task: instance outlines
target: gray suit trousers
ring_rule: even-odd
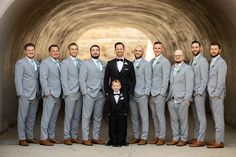
[[[44,140],[49,139],[47,138],[54,139],[55,137],[55,130],[57,117],[60,109],[61,104],[61,100],[60,98],[56,98],[51,95],[48,96],[43,98],[43,111],[41,121],[41,131],[40,140]]]
[[[139,97],[132,96],[132,99],[131,97],[129,105],[130,107],[131,118],[132,126],[132,130],[133,134],[136,139],[147,139],[148,135],[149,124],[148,107],[148,96],[146,95]],[[140,122],[139,121],[139,115],[140,115],[142,127],[141,135],[140,137],[139,126]]]
[[[210,105],[214,121],[215,125],[215,138],[216,142],[221,143],[219,142],[224,142],[224,131],[225,127],[224,118],[224,99],[220,98],[211,98],[210,96]]]
[[[203,95],[201,95],[197,94],[197,95],[193,97],[194,102],[191,106],[192,112],[193,112],[193,116],[195,121],[194,138],[195,138],[199,141],[204,141],[206,132],[206,126],[207,124],[205,110],[205,101],[206,95],[205,91]]]
[[[22,96],[21,95],[18,99],[19,104],[18,111],[18,136],[19,140],[31,139],[34,138],[33,133],[34,124],[35,122],[36,114],[38,107],[38,102],[39,102],[38,98],[32,99],[34,100],[29,100],[26,98]]]
[[[152,114],[153,121],[154,125],[155,133],[155,137],[161,139],[165,140],[166,134],[166,124],[165,111],[166,97],[165,97],[161,95],[156,95],[158,96],[150,96],[149,104]]]
[[[103,108],[105,99],[103,93],[100,91],[96,97],[91,97],[91,96],[87,94],[83,96],[83,100],[82,115],[82,136],[83,140],[88,140],[89,138],[89,129],[90,119],[93,112],[93,139],[99,139],[100,134],[100,130],[101,122],[103,115]]]
[[[82,106],[82,98],[79,94],[79,99],[75,99],[69,95],[65,97],[65,110],[64,127],[64,139],[73,138],[73,139],[78,138],[78,129],[81,116]]]
[[[168,107],[170,115],[171,127],[172,128],[173,140],[175,140],[177,141],[181,139],[181,140],[186,141],[188,140],[188,112],[189,104],[186,104],[184,101],[180,103],[175,103],[173,98],[172,100],[168,101]]]

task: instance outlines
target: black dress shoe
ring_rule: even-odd
[[[114,144],[110,141],[109,141],[104,145],[107,146],[112,146]]]

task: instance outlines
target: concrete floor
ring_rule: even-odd
[[[51,147],[47,147],[36,144],[32,144],[28,147],[23,147],[18,145],[17,134],[17,128],[15,127],[11,128],[6,132],[0,136],[0,157],[50,157],[54,156],[61,157],[77,156],[92,157],[143,157],[165,157],[180,157],[184,156],[193,157],[236,157],[236,130],[226,125],[225,142],[225,148],[221,149],[207,149],[206,147],[196,148],[191,148],[188,146],[181,147],[173,146],[163,146],[147,145],[143,146],[131,145],[127,147],[122,147],[118,148],[96,145],[92,147],[85,146],[80,144],[76,145],[68,146],[62,144]],[[210,116],[208,117],[208,123],[206,139],[207,141],[212,140],[214,136],[213,123]],[[57,125],[57,134],[58,138],[62,139],[63,113],[60,114]],[[107,140],[107,118],[108,117],[104,116],[102,127],[101,137],[103,140]],[[39,131],[40,117],[38,116],[36,121],[35,136],[39,138]],[[171,140],[171,131],[169,123],[169,119],[167,119],[167,140]],[[154,138],[153,137],[153,127],[150,123],[150,139]],[[191,131],[193,127],[193,122],[190,116],[190,137],[192,137]],[[131,139],[133,137],[129,131],[127,139]],[[130,128],[130,119],[129,122],[129,126],[128,131]]]

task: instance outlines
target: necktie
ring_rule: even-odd
[[[76,59],[73,60],[76,67],[77,68],[79,69],[79,61]]]
[[[59,60],[55,60],[55,62],[59,71],[60,71],[60,64]]]
[[[152,67],[155,67],[156,63],[157,65],[158,60],[155,58],[153,62]]]
[[[96,64],[100,72],[101,70],[102,72],[102,69],[101,64],[99,60],[96,60]]]
[[[175,76],[177,73],[179,69],[179,66],[177,65],[175,65],[173,76]]]
[[[32,65],[34,70],[37,71],[37,67],[35,62],[36,61],[32,60],[30,62]]]

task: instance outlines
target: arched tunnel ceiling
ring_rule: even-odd
[[[12,41],[23,41],[15,45],[15,42],[9,44],[9,49],[12,49],[12,44],[14,44],[14,50],[16,46],[20,49],[25,42],[35,42],[40,53],[39,58],[44,58],[48,55],[47,52],[48,45],[56,43],[62,48],[61,52],[66,52],[67,45],[71,42],[77,41],[80,35],[86,30],[100,26],[111,26],[113,25],[133,27],[145,33],[151,40],[153,42],[157,40],[162,41],[166,47],[166,53],[169,57],[173,51],[178,48],[188,51],[189,49],[189,44],[193,39],[201,40],[204,45],[208,45],[213,40],[221,41],[220,36],[216,34],[217,29],[208,19],[209,14],[206,9],[202,8],[197,2],[184,0],[185,1],[175,1],[174,6],[171,0],[162,1],[148,0],[144,1],[122,0],[117,2],[104,0],[96,1],[97,0],[85,1],[72,0],[62,1],[58,0],[52,5],[44,11],[44,3],[38,6],[30,16],[26,20],[24,29],[12,36]],[[187,58],[191,57],[191,53],[187,53]],[[22,56],[22,54],[18,54],[18,58]],[[13,57],[6,56],[6,58],[11,58]],[[65,57],[65,53],[61,56]]]

